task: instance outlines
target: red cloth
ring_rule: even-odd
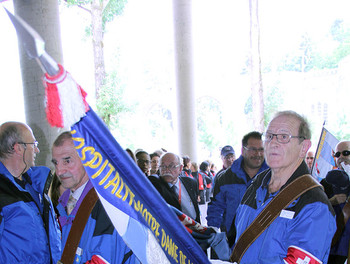
[[[203,178],[201,174],[199,172],[198,174],[198,180],[199,186],[199,190],[204,190]]]
[[[100,256],[98,255],[93,255],[91,259],[91,260],[88,261],[84,264],[111,264],[109,263],[104,259]]]
[[[285,259],[284,257],[285,262],[289,264],[321,264],[322,262],[310,253],[300,248],[294,246],[290,246],[288,249],[287,255]]]

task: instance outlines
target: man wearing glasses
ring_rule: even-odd
[[[55,263],[59,260],[61,253],[60,233],[52,203],[47,193],[51,178],[50,169],[45,167],[35,167],[35,158],[39,151],[38,144],[30,127],[25,124],[17,122],[6,122],[0,126],[0,241],[0,263]]]
[[[343,191],[338,193],[336,192],[330,199],[331,204],[332,204],[337,216],[338,228],[337,232],[340,232],[341,236],[336,236],[332,242],[332,246],[328,262],[330,264],[343,264],[348,257],[349,251],[350,227],[349,215],[350,211],[350,206],[348,198],[349,192],[349,187]],[[341,141],[336,146],[334,155],[336,164],[339,169],[346,172],[345,179],[349,182],[348,178],[350,174],[350,141]],[[339,178],[336,183],[340,184]],[[342,221],[341,225],[338,221]]]
[[[246,251],[241,254],[241,263],[307,263],[311,264],[318,263],[327,263],[332,238],[336,229],[334,212],[321,186],[317,186],[305,192],[295,199],[291,198],[291,203],[282,211],[277,211],[276,217],[268,227],[263,222],[264,231],[248,246]],[[265,207],[270,203],[272,199],[294,181],[305,174],[309,174],[308,168],[304,160],[307,152],[311,145],[311,133],[307,121],[300,115],[292,111],[278,112],[268,126],[264,136],[264,147],[266,161],[270,168],[257,176],[247,190],[237,210],[235,224],[237,233],[236,244],[242,234]],[[307,177],[312,182],[312,178]]]
[[[197,182],[193,178],[187,177],[179,177],[181,173],[183,168],[183,164],[181,158],[177,155],[173,153],[167,152],[160,159],[160,164],[159,168],[160,172],[160,177],[158,178],[151,175],[149,178],[151,182],[161,195],[167,203],[173,206],[192,218],[200,224],[200,214],[197,200],[198,194],[198,187]]]
[[[336,147],[336,152],[334,155],[336,159],[336,163],[338,168],[345,171],[349,175],[350,169],[349,171],[350,163],[350,141],[341,141],[343,142],[339,142]]]
[[[241,156],[232,163],[231,167],[224,172],[217,180],[214,186],[214,190],[213,197],[208,206],[207,217],[208,225],[214,227],[221,228],[221,232],[227,232],[229,231],[234,219],[238,205],[247,188],[256,174],[268,168],[264,160],[264,152],[263,143],[261,137],[261,133],[254,131],[245,135],[242,140]]]

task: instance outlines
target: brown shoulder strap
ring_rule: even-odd
[[[313,188],[321,186],[311,175],[307,174],[299,177],[280,191],[264,209],[260,213],[243,233],[238,240],[234,248],[229,261],[239,263],[242,257],[251,244],[256,240],[258,236],[262,234],[265,229],[277,218],[281,211],[285,208],[292,202],[304,193],[309,190]]]
[[[87,194],[81,204],[73,221],[71,229],[69,233],[61,259],[59,263],[68,264],[73,263],[77,247],[78,247],[83,231],[90,215],[92,210],[97,202],[98,198],[97,193],[93,187]]]

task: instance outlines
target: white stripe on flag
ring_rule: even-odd
[[[135,254],[143,264],[165,264],[170,263],[159,244],[156,240],[153,234],[149,229],[141,223],[134,219],[130,217],[122,211],[115,207],[106,200],[97,192],[102,204],[110,218],[114,226],[124,241],[130,248]]]

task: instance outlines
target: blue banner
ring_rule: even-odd
[[[164,264],[160,260],[164,254],[170,263],[190,264],[195,263],[210,263],[204,252],[183,226],[176,216],[147,178],[141,171],[136,164],[114,138],[105,125],[92,109],[80,121],[72,126],[71,131],[78,152],[88,174],[108,214],[121,236],[143,264],[151,263]],[[153,241],[157,241],[156,245],[148,245]],[[158,249],[165,253],[156,253]]]

